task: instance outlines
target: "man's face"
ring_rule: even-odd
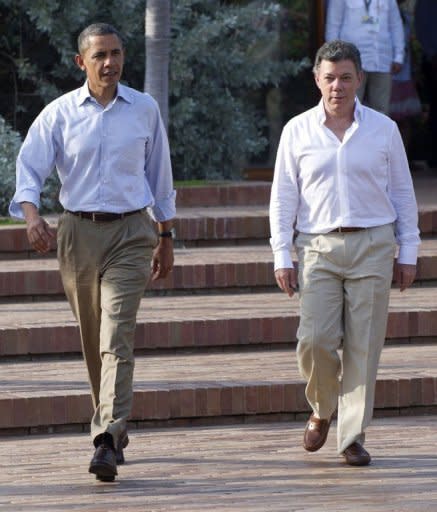
[[[356,93],[361,83],[362,77],[362,72],[358,73],[352,60],[343,60],[336,62],[322,60],[318,71],[315,77],[316,83],[321,92],[326,110],[333,115],[349,115],[353,112]]]
[[[92,36],[88,38],[88,47],[81,54],[76,56],[76,63],[86,73],[91,91],[102,91],[106,89],[115,90],[122,73],[124,61],[124,56],[122,44],[118,37],[114,34],[110,34],[99,36]]]

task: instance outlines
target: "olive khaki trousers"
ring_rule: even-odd
[[[392,76],[390,72],[365,72],[360,86],[357,92],[357,95],[360,101],[371,108],[383,113],[389,115],[392,84]]]
[[[158,241],[150,218],[145,210],[111,222],[94,222],[66,212],[61,215],[58,226],[58,257],[64,289],[73,312],[80,326],[82,349],[87,368],[94,408],[94,413],[91,423],[91,434],[93,439],[106,431],[112,435],[116,447],[120,435],[125,429],[131,409],[133,393],[134,347],[134,338],[137,311],[150,273],[150,265],[153,248]]]
[[[389,224],[360,231],[347,233],[330,233],[325,235],[299,234],[295,243],[299,264],[298,276],[300,289],[300,321],[298,332],[297,360],[301,374],[307,382],[306,397],[314,412],[321,418],[329,419],[338,407],[337,435],[337,449],[340,454],[355,441],[364,444],[365,430],[372,418],[377,370],[386,332],[389,296],[392,279],[395,244],[393,225]]]

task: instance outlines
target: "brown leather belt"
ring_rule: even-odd
[[[337,228],[332,230],[327,233],[347,233],[356,232],[368,229],[364,227],[339,227]]]
[[[64,210],[67,212],[78,217],[90,220],[94,222],[109,222],[121,219],[125,217],[133,215],[141,212],[140,208],[139,210],[131,211],[123,213],[96,212],[74,211]]]

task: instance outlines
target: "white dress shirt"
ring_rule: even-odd
[[[327,13],[326,32],[326,41],[340,39],[355,44],[360,51],[363,70],[370,72],[390,72],[392,62],[403,63],[405,42],[402,21],[396,0],[370,0],[367,12],[365,0],[330,0]]]
[[[115,99],[104,108],[90,95],[87,82],[82,87],[58,98],[43,109],[30,128],[17,158],[17,182],[16,191],[9,208],[10,216],[24,218],[19,202],[31,202],[39,208],[41,190],[46,179],[56,166],[61,181],[60,202],[66,210],[121,213],[149,207],[152,217],[157,221],[171,220],[175,215],[175,193],[173,186],[170,157],[167,137],[156,101],[149,95],[119,84]]]
[[[403,144],[397,125],[385,115],[364,106],[356,99],[354,119],[341,142],[325,124],[326,117],[322,99],[317,106],[291,119],[283,130],[278,150],[271,193],[270,210],[271,245],[274,255],[276,269],[293,267],[291,256],[294,222],[296,231],[314,234],[324,234],[338,227],[372,227],[394,223],[396,239],[399,246],[398,262],[415,265],[419,243],[418,214],[413,185]]]

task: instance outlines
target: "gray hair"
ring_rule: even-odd
[[[123,46],[123,37],[117,29],[111,25],[106,23],[95,23],[86,27],[79,35],[77,40],[78,48],[79,53],[82,54],[88,49],[89,45],[89,38],[95,36],[101,36],[113,34],[117,36],[122,46]]]
[[[344,60],[351,60],[355,66],[357,73],[361,72],[362,68],[360,53],[358,49],[354,44],[340,40],[332,40],[334,41],[327,42],[322,45],[317,52],[314,63],[313,72],[317,75],[322,60],[333,62],[336,62]]]

